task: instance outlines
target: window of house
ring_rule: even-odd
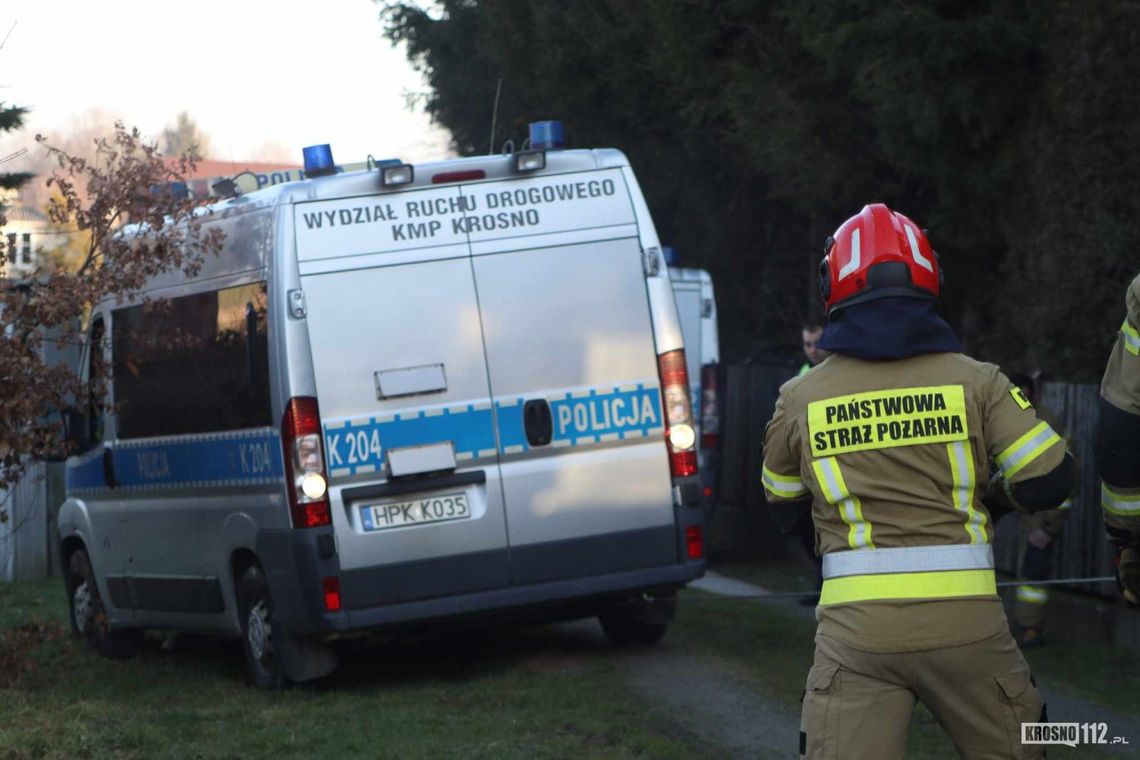
[[[120,439],[225,431],[271,425],[266,320],[267,293],[265,282],[123,308],[114,312],[112,353],[114,394]]]
[[[20,262],[25,265],[30,265],[32,262],[32,256],[31,233],[23,233],[22,238],[22,244]]]
[[[5,257],[8,263],[17,263],[18,244],[17,246],[18,237],[16,233],[9,233],[7,236],[7,244],[5,252]]]

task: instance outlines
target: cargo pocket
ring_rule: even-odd
[[[825,663],[812,666],[807,678],[804,696],[801,723],[801,755],[812,760],[835,760],[838,756],[838,727],[840,690],[839,665],[832,663]]]
[[[1024,745],[1021,741],[1021,724],[1041,722],[1043,714],[1043,700],[1033,683],[1028,667],[1022,666],[1016,670],[994,677],[999,689],[999,698],[1002,704],[1001,710],[1005,724],[1009,743],[1010,757],[1021,758],[1044,758],[1044,747],[1040,745]]]

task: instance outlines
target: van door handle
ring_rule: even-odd
[[[112,489],[117,488],[117,481],[115,474],[113,455],[113,450],[110,448],[105,448],[102,457],[103,472],[106,485]]]
[[[523,412],[524,426],[528,443],[532,446],[546,446],[552,441],[553,424],[550,406],[545,399],[533,399],[525,402]]]

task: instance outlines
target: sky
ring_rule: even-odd
[[[35,149],[35,133],[65,130],[97,108],[155,138],[185,110],[210,139],[210,158],[235,161],[272,160],[300,164],[303,146],[329,142],[338,163],[352,163],[372,156],[417,161],[450,156],[447,133],[431,124],[423,109],[409,110],[406,95],[429,89],[401,52],[383,38],[378,6],[371,0],[326,0],[319,2],[256,0],[194,0],[174,4],[133,0],[3,0],[0,4],[0,40],[9,35],[0,52],[0,101],[30,108],[23,131],[2,137],[0,156],[25,146]]]

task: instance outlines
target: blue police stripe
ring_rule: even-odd
[[[102,459],[97,457],[78,465],[74,466],[70,464],[66,467],[66,489],[68,493],[101,489],[106,488]]]
[[[592,392],[588,397],[576,397],[568,393],[561,399],[550,401],[554,424],[553,441],[569,441],[572,446],[600,442],[603,436],[615,435],[620,439],[626,439],[631,432],[646,435],[663,429],[659,392],[657,387],[638,384],[635,389],[623,391],[619,389],[600,394]]]
[[[118,487],[126,489],[150,489],[187,486],[200,487],[265,484],[281,481],[285,474],[280,434],[274,428],[265,428],[228,433],[182,436],[175,438],[119,442],[112,450],[114,469]],[[69,492],[106,488],[101,457],[67,469],[67,488]]]
[[[523,420],[524,397],[519,397],[512,402],[495,402],[495,411],[498,421],[498,445],[495,440],[494,419],[489,408],[477,409],[471,404],[442,409],[442,413],[429,416],[423,411],[400,415],[379,422],[376,418],[324,426],[327,463],[331,476],[381,471],[387,449],[451,441],[458,459],[475,459],[493,452],[505,455],[529,451]],[[608,391],[564,392],[561,397],[549,399],[553,420],[553,443],[572,446],[599,442],[610,435],[622,440],[634,434],[644,436],[663,429],[659,388],[654,385],[639,384],[632,388],[614,388]]]
[[[528,451],[530,447],[526,437],[523,415],[524,405],[526,399],[519,397],[514,404],[507,405],[497,402],[496,406],[499,428],[500,453],[512,453],[520,451]]]
[[[325,425],[326,464],[331,474],[348,469],[351,473],[379,471],[387,449],[451,441],[457,454],[477,458],[481,452],[495,451],[492,411],[489,407],[478,409],[470,405],[444,409],[442,414],[427,416],[425,412],[402,414],[391,420],[379,421],[375,418],[360,422],[351,422],[339,427]]]

